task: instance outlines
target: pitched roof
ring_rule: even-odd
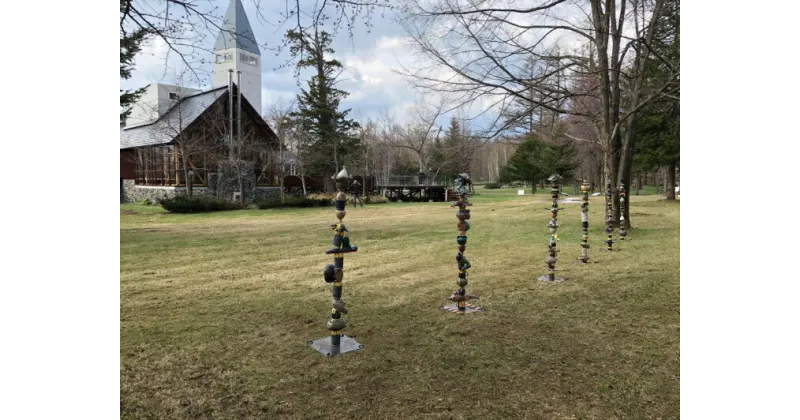
[[[201,115],[211,105],[228,92],[227,85],[184,97],[154,122],[132,127],[125,127],[120,130],[120,149],[170,143],[178,135],[177,129],[184,129]]]
[[[260,56],[260,51],[255,39],[254,33],[250,25],[241,0],[231,0],[222,24],[220,25],[221,29],[214,46],[214,50],[221,50],[235,47]]]

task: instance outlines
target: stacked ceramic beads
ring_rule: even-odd
[[[605,241],[607,244],[607,251],[613,251],[613,244],[614,242],[612,238],[613,232],[614,231],[613,224],[614,220],[613,215],[613,209],[612,196],[611,185],[610,181],[607,181],[606,188],[606,200],[607,212],[605,232],[607,233],[607,240]]]
[[[458,277],[457,282],[459,289],[453,293],[451,300],[456,301],[456,305],[459,311],[464,312],[466,308],[468,298],[465,289],[468,283],[467,276],[467,270],[472,266],[465,255],[467,239],[467,232],[470,228],[470,210],[465,207],[472,205],[467,200],[466,194],[461,194],[458,201],[451,206],[459,208],[456,214],[459,221],[457,225],[458,231],[457,241],[458,247],[458,251],[456,258],[458,269]]]
[[[625,229],[625,224],[626,226],[624,214],[626,196],[625,193],[624,184],[620,184],[620,216],[619,223],[620,221],[619,230],[619,235],[621,241],[625,240],[627,233]]]
[[[558,200],[560,193],[559,188],[561,177],[560,175],[554,174],[547,179],[551,184],[551,189],[552,205],[550,209],[551,213],[551,219],[548,225],[550,234],[549,249],[549,256],[545,261],[548,267],[548,274],[544,276],[540,276],[538,280],[554,281],[563,279],[556,278],[555,272],[556,272],[555,266],[557,261],[557,253],[560,252],[557,248],[558,234]]]
[[[582,242],[581,244],[582,250],[581,256],[579,260],[583,263],[589,263],[589,250],[590,246],[588,242],[589,200],[590,184],[585,179],[580,187],[583,194],[582,198],[581,211]]]
[[[331,333],[330,344],[335,347],[339,346],[343,331],[346,327],[346,321],[342,316],[348,312],[342,299],[342,288],[344,261],[344,254],[358,251],[356,246],[351,246],[347,229],[342,222],[346,214],[346,197],[344,191],[349,184],[350,180],[346,169],[342,169],[335,178],[336,185],[338,192],[335,198],[335,214],[339,222],[330,226],[335,231],[332,243],[333,247],[325,253],[334,255],[334,264],[328,264],[324,271],[324,279],[326,283],[332,283],[332,314],[327,326]]]

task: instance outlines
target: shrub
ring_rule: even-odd
[[[501,186],[497,183],[493,182],[489,182],[484,185],[484,189],[499,189],[500,187]]]
[[[330,201],[334,200],[337,193],[315,193],[311,194],[307,194],[306,198],[313,199],[326,199]]]
[[[161,206],[166,210],[173,213],[182,213],[205,212],[231,210],[240,209],[240,205],[235,203],[208,196],[197,196],[191,197],[184,195],[180,195],[173,198],[167,198],[160,200]]]
[[[364,204],[373,204],[371,205],[389,203],[390,201],[387,197],[380,195],[373,195],[369,196],[365,196],[360,198],[362,199]]]
[[[262,209],[277,208],[282,206],[281,202],[279,197],[275,196],[270,196],[257,201],[256,200],[255,204],[258,209]]]

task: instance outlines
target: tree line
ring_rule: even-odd
[[[427,93],[426,97],[447,98],[444,102],[421,102],[415,105],[402,125],[392,115],[356,122],[340,104],[349,94],[336,86],[343,68],[330,44],[342,21],[334,19],[332,34],[325,31],[325,3],[303,22],[297,9],[297,23],[286,33],[284,45],[297,72],[308,69],[312,74],[294,103],[271,106],[267,118],[283,140],[281,152],[291,153],[304,174],[327,175],[343,167],[365,174],[437,174],[449,176],[468,171],[477,181],[523,181],[536,183],[549,172],[563,172],[561,176],[590,180],[596,189],[611,183],[613,210],[631,220],[627,201],[620,207],[618,187],[630,194],[630,186],[654,180],[665,185],[666,197],[672,200],[679,167],[680,73],[680,0],[546,0],[536,5],[508,0],[405,0],[397,2],[331,2],[356,8],[367,23],[371,10],[390,7],[419,54],[430,66],[400,69],[414,86]],[[480,100],[490,104],[495,120],[478,128],[468,116],[452,116],[442,125],[443,116]],[[126,76],[141,36],[134,30],[121,33],[121,78]],[[132,16],[129,6],[136,1],[121,1],[121,19]],[[121,102],[129,99],[134,92],[121,92]],[[155,35],[170,38],[163,30]]]

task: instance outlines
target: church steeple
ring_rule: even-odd
[[[229,5],[221,27],[222,29],[217,38],[214,48],[215,51],[231,48],[238,48],[260,56],[260,50],[255,40],[255,36],[250,25],[243,6],[240,0],[232,0]]]
[[[242,86],[240,86],[243,95],[257,111],[261,114],[261,55],[255,35],[250,25],[241,0],[231,0],[214,46],[214,62],[212,72],[212,82],[214,86],[228,85],[228,69],[242,72]]]

